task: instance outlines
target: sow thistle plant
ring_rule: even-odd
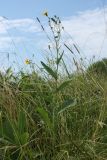
[[[38,106],[37,111],[45,123],[49,131],[52,136],[52,155],[53,153],[54,155],[56,142],[59,135],[57,134],[61,134],[60,135],[59,139],[60,143],[67,143],[63,141],[64,135],[64,133],[63,128],[66,121],[66,116],[64,119],[64,112],[76,105],[76,101],[72,99],[72,97],[63,101],[61,99],[63,89],[64,89],[68,86],[71,81],[71,79],[68,80],[63,82],[64,83],[60,84],[60,66],[62,62],[65,64],[63,58],[64,52],[61,47],[61,36],[63,28],[61,22],[60,18],[56,16],[50,17],[49,16],[48,12],[45,12],[44,14],[48,19],[48,24],[52,35],[51,39],[50,37],[46,31],[38,17],[37,20],[41,26],[42,29],[45,33],[48,39],[51,43],[53,48],[54,48],[53,53],[55,58],[52,60],[54,65],[55,66],[51,67],[42,61],[41,62],[42,65],[44,69],[52,78],[55,82],[54,90],[52,91],[53,97],[53,102],[52,106],[49,106],[53,108],[52,109],[50,113],[46,108],[42,107],[41,108],[39,107]],[[52,48],[50,47],[52,46],[48,45],[49,50]],[[66,68],[66,65],[65,66]],[[66,69],[67,71],[67,68]],[[61,101],[61,104],[60,102]]]
[[[63,56],[64,56],[64,49],[63,51],[61,47],[62,43],[61,45],[62,32],[64,28],[61,23],[61,22],[60,18],[55,15],[54,17],[49,17],[49,15],[47,11],[43,13],[45,14],[44,15],[48,18],[48,24],[53,37],[52,40],[46,31],[44,27],[38,17],[37,16],[37,20],[41,26],[41,27],[43,31],[46,35],[51,44],[51,45],[48,45],[48,49],[51,50],[51,46],[54,48],[54,54],[53,52],[55,58],[51,60],[50,58],[50,62],[53,61],[54,66],[52,67],[54,68],[52,68],[43,62],[41,62],[42,65],[47,72],[48,74],[52,76],[52,78],[54,78],[56,85],[55,89],[57,90],[55,91],[59,91],[65,87],[66,87],[66,85],[70,83],[71,80],[66,81],[64,82],[59,86],[58,87],[58,82],[60,79],[59,74],[60,76],[60,71],[59,69],[61,64],[63,63],[63,64],[65,68],[64,68],[66,72],[68,75],[69,77],[69,74],[66,64],[65,64]],[[52,69],[55,68],[54,70]]]

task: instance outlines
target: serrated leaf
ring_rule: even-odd
[[[47,72],[56,80],[57,80],[57,73],[50,68],[50,67],[45,64],[46,63],[41,62],[42,65]]]

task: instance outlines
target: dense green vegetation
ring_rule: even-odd
[[[60,42],[61,32],[61,23],[58,17],[49,18],[47,13],[46,15],[49,19],[49,25],[53,34],[53,42],[55,45],[54,52],[56,57],[51,60],[55,63],[51,65],[49,64],[51,63],[41,62],[42,67],[42,71],[38,73],[34,68],[32,62],[28,61],[25,63],[31,67],[31,72],[29,73],[23,72],[21,71],[15,76],[10,67],[5,74],[0,75],[0,147],[0,160],[70,160],[107,160],[107,92],[106,69],[106,65],[102,65],[106,60],[101,61],[93,64],[89,66],[88,70],[82,70],[79,66],[76,60],[74,58],[74,63],[77,68],[77,72],[71,74],[68,69],[63,58],[64,54],[64,51],[61,52]],[[64,67],[66,75],[64,76],[61,71],[61,67]],[[70,48],[65,43],[65,47],[71,52]],[[77,51],[79,52],[78,48],[74,46]]]
[[[92,64],[88,67],[88,72],[90,72],[90,71],[97,75],[100,75],[106,77],[107,75],[107,59],[105,58],[103,59],[98,61]]]

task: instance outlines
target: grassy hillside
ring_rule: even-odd
[[[41,62],[42,68],[41,72],[38,73],[32,66],[32,62],[26,59],[26,65],[28,65],[32,68],[30,73],[23,72],[21,71],[15,76],[10,67],[5,74],[0,74],[0,145],[0,160],[70,160],[107,160],[107,86],[106,75],[102,76],[101,72],[103,72],[103,69],[100,73],[96,73],[96,72],[91,65],[88,70],[84,70],[78,63],[74,57],[74,64],[77,69],[73,74],[70,73],[64,60],[64,53],[61,49],[60,44],[61,32],[62,28],[61,23],[58,17],[49,18],[47,12],[45,14],[49,20],[49,25],[51,29],[53,36],[53,42],[55,46],[54,51],[55,56],[51,61],[55,63],[50,64],[49,62]],[[65,44],[66,50],[67,48],[70,52],[74,52],[67,46],[69,45]],[[74,44],[75,49],[79,53],[78,48]],[[65,70],[64,74],[63,76],[61,69]],[[39,23],[41,24],[40,20],[38,19]],[[44,30],[43,25],[42,28]]]

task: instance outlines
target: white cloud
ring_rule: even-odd
[[[97,57],[107,57],[106,53],[107,51],[107,27],[106,18],[107,8],[105,8],[105,12],[103,9],[97,8],[99,9],[84,11],[86,12],[79,12],[77,15],[63,18],[62,23],[65,29],[73,38],[80,47],[81,49],[84,53],[87,58],[91,58],[94,54]],[[36,20],[28,18],[24,19],[17,19],[11,20],[0,17],[0,51],[2,51],[12,47],[13,40],[15,44],[23,52],[24,49],[21,49],[26,45],[27,50],[31,50],[32,53],[33,52],[33,48],[35,49],[40,47],[40,51],[41,50],[45,48],[46,50],[47,41],[43,34],[43,37],[41,33],[41,28],[37,21]],[[67,36],[63,38],[65,38],[66,42],[72,44],[72,41],[69,35],[65,34]],[[14,43],[13,47],[15,51]],[[13,29],[15,34],[14,36],[13,31]],[[47,26],[47,30],[48,32],[48,28]],[[22,41],[25,43],[21,43]],[[21,47],[20,48],[20,43],[21,45]],[[41,34],[36,34],[39,33]]]
[[[35,20],[27,18],[25,19],[18,19],[10,20],[4,17],[0,17],[0,52],[7,51],[7,50],[12,51],[16,52],[15,51],[15,49],[18,50],[15,48],[19,48],[19,50],[24,50],[25,48],[25,46],[29,46],[28,42],[29,43],[32,43],[34,35],[36,38],[36,33],[40,33],[41,31],[41,29],[39,25]]]
[[[97,57],[102,57],[106,56],[107,57],[106,53],[107,49],[107,24],[106,17],[107,9],[106,7],[104,12],[104,9],[97,9],[89,11],[78,13],[76,16],[65,18],[62,22],[65,29],[74,39],[80,47],[84,52],[87,57],[92,57],[92,55],[95,55]],[[68,35],[67,39],[68,38],[69,39],[68,42],[71,42],[71,40]]]
[[[10,20],[8,23],[8,28],[10,29],[15,27],[16,28],[22,31],[27,32],[40,32],[41,31],[40,28],[39,24],[35,21],[37,20],[29,19],[19,19],[15,20]]]
[[[19,45],[22,41],[26,41],[26,38],[21,36],[17,37],[19,36],[15,37],[14,35],[14,37],[4,36],[0,36],[0,51],[3,50],[1,51],[9,49],[11,50],[15,50],[15,48],[18,48],[18,43]]]
[[[27,32],[32,32],[30,33],[39,32],[41,31],[40,28],[39,24],[35,21],[37,20],[27,18],[25,19],[17,19],[11,20],[1,17],[0,18],[0,33],[6,33],[6,31],[12,29],[16,29],[20,31]]]

